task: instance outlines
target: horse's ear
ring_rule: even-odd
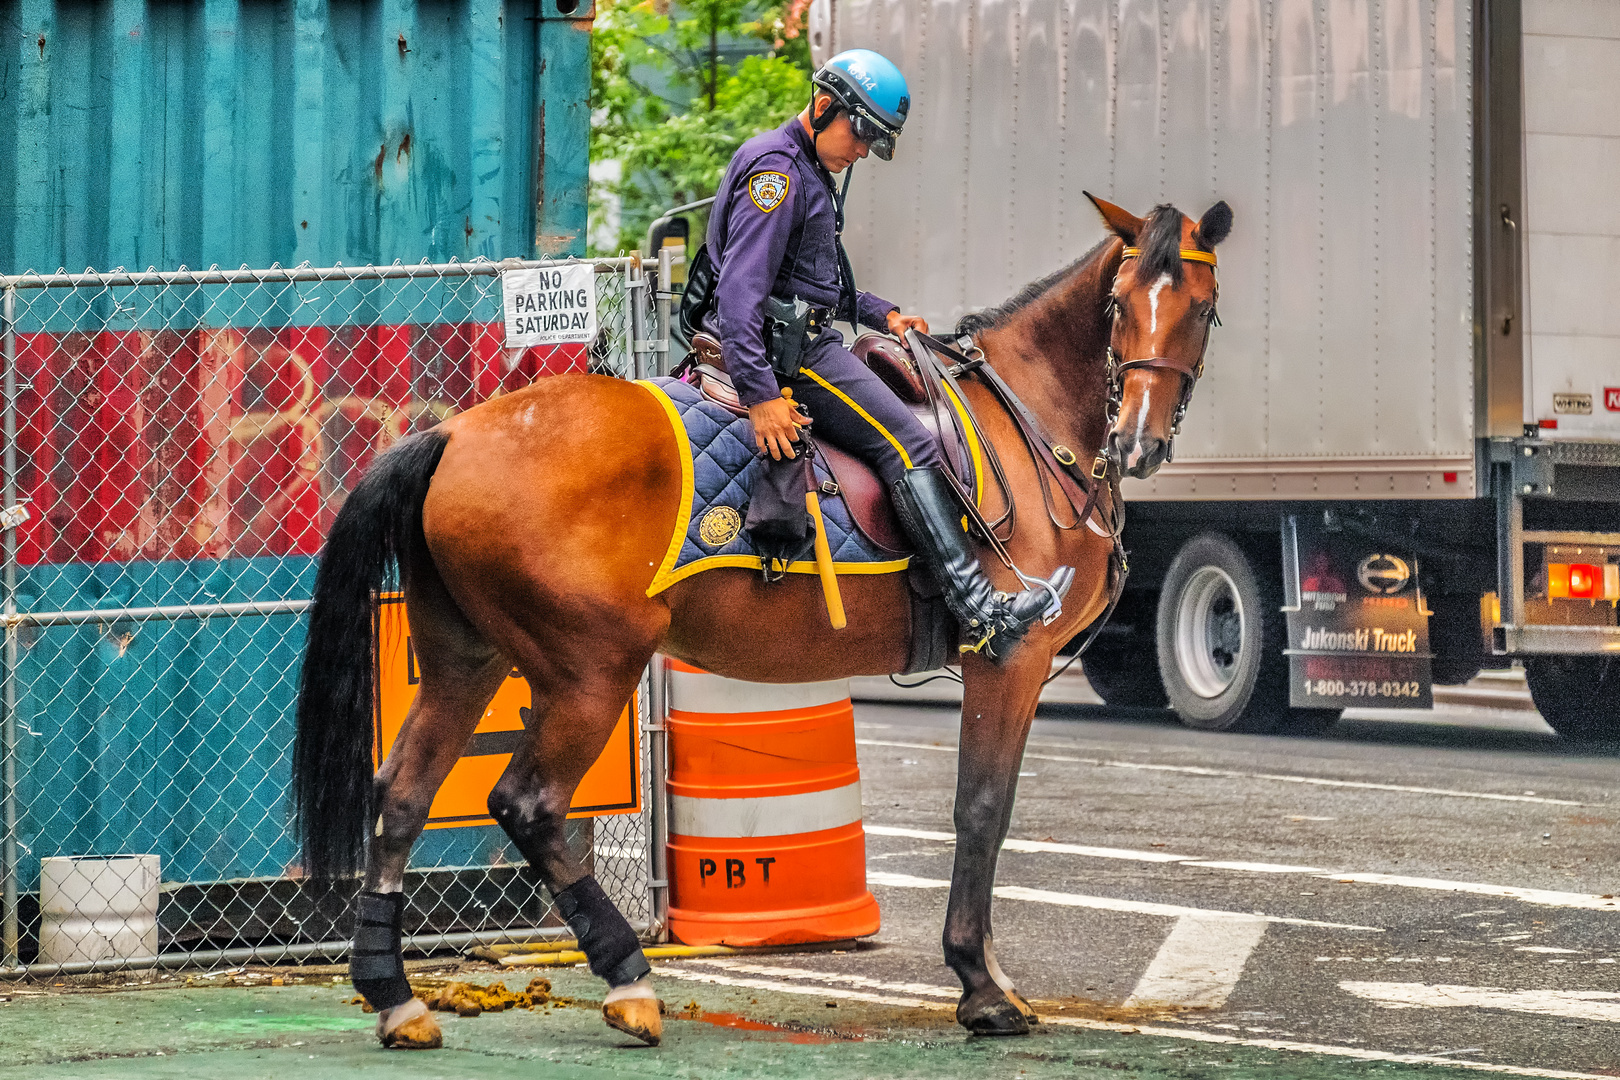
[[[1111,231],[1124,240],[1127,245],[1135,245],[1138,237],[1145,224],[1144,220],[1115,205],[1088,192],[1083,192],[1093,204]]]
[[[1223,199],[1210,207],[1201,218],[1197,226],[1200,242],[1209,249],[1213,249],[1229,235],[1233,221],[1233,214],[1228,204]]]

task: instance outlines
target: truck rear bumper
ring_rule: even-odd
[[[1524,626],[1498,625],[1493,628],[1493,651],[1500,655],[1537,654],[1583,654],[1620,652],[1620,627],[1590,626],[1530,625]]]
[[[1620,626],[1612,597],[1589,591],[1574,596],[1591,596],[1592,607],[1609,613],[1594,624],[1570,625],[1559,622],[1575,613],[1547,610],[1552,603],[1569,604],[1568,593],[1551,593],[1548,585],[1549,562],[1613,564],[1620,539],[1609,523],[1620,519],[1620,444],[1551,442],[1528,436],[1524,438],[1491,440],[1488,449],[1497,513],[1499,623],[1491,628],[1492,649],[1498,655],[1566,655],[1620,653]],[[1527,529],[1525,519],[1527,497],[1537,502],[1537,521]],[[1594,506],[1602,509],[1595,519],[1591,512]],[[1553,602],[1549,596],[1567,597]]]

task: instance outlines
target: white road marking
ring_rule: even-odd
[[[1184,862],[1196,857],[1164,853],[1067,844],[1048,841],[1032,841],[1009,838],[1002,844],[1005,850],[1035,853],[1075,854],[1090,857],[1152,862]],[[919,830],[870,824],[864,826],[865,833],[955,843],[955,833]]]
[[[1421,1054],[1405,1054],[1361,1048],[1302,1042],[1287,1039],[1247,1038],[1194,1029],[1123,1023],[1075,1017],[1042,1015],[1043,1024],[1173,1039],[1209,1044],[1239,1046],[1359,1060],[1409,1064],[1436,1064],[1473,1071],[1558,1080],[1613,1080],[1600,1074],[1497,1064]],[[660,962],[654,969],[659,976],[694,982],[823,998],[837,998],[905,1008],[919,1008],[939,1011],[954,1010],[954,1005],[946,1001],[845,989],[834,985],[809,986],[769,978],[743,977],[703,970],[691,970]],[[944,997],[949,988],[935,987],[930,995]],[[870,986],[878,980],[862,980]],[[949,997],[960,997],[953,989]],[[915,984],[892,984],[909,987]]]
[[[1582,802],[1537,796],[1478,792],[1322,778],[1289,774],[1256,773],[1191,766],[1182,766],[1026,752],[1026,759],[1055,761],[1143,771],[1157,771],[1218,778],[1256,779],[1309,785],[1398,792],[1448,797],[1570,806],[1585,806]],[[857,738],[857,745],[885,746],[957,753],[958,747],[953,745],[918,743]]]
[[[858,975],[779,966],[771,966],[724,958],[695,958],[685,962],[711,966],[743,974],[766,975],[854,987],[862,989],[881,990],[959,1000],[961,991],[927,984],[890,982]]]
[[[764,979],[733,976],[714,972],[688,970],[665,964],[654,965],[654,973],[659,977],[671,977],[688,981],[825,998],[838,998],[905,1007],[939,1009],[954,1007],[935,1001],[850,990],[834,986],[807,986]]]
[[[1620,911],[1620,901],[1611,895],[1598,895],[1376,873],[1336,872],[1312,867],[1237,861],[1202,860],[1195,857],[1125,849],[1099,848],[1050,842],[1009,839],[1002,846],[1009,851],[1058,853],[1104,858],[1167,863],[1244,872],[1309,874],[1320,879],[1346,883],[1359,883],[1509,898],[1536,905],[1600,911]],[[953,842],[955,834],[890,826],[866,825],[869,834]]]
[[[1219,911],[1105,897],[1099,897],[1014,886],[997,886],[993,892],[994,897],[1029,902],[1177,918],[1195,916],[1204,918],[1264,922],[1370,932],[1383,932],[1382,928],[1259,914]],[[910,875],[869,869],[867,873],[867,885],[928,889],[947,889],[950,884],[948,880],[917,877]]]
[[[1178,1007],[1215,1009],[1223,1005],[1241,978],[1247,961],[1263,937],[1267,923],[1259,918],[1237,919],[1226,917],[1191,915],[1180,917],[1124,1004],[1125,1008],[1161,1004]]]
[[[1235,861],[1187,860],[1184,865],[1258,873],[1304,873],[1320,875],[1326,873],[1319,868],[1290,865]]]
[[[1336,874],[1326,873],[1317,876],[1334,880],[1402,887],[1506,897],[1537,905],[1593,910],[1612,911],[1620,910],[1620,903],[1614,897],[1497,885],[1381,874],[1357,873]]]
[[[1341,989],[1388,1009],[1435,1008],[1481,1008],[1613,1023],[1620,1023],[1620,993],[1601,991],[1534,990],[1514,991],[1499,988],[1417,983],[1383,983],[1346,981],[1339,984]]]

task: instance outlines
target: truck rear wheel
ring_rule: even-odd
[[[1562,736],[1572,739],[1620,738],[1620,657],[1589,655],[1574,656],[1537,656],[1526,658],[1524,664],[1526,679],[1533,700],[1546,723]]]
[[[1254,557],[1227,535],[1207,531],[1185,543],[1166,572],[1157,611],[1157,650],[1162,680],[1170,706],[1187,726],[1206,730],[1267,732],[1293,720],[1318,729],[1336,720],[1338,710],[1294,710],[1289,707],[1289,663],[1283,652],[1287,634],[1278,568]]]
[[[1159,668],[1155,634],[1157,594],[1143,591],[1128,591],[1123,596],[1110,622],[1080,659],[1090,686],[1109,706],[1164,709],[1168,703]]]

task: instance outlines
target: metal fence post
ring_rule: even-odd
[[[665,365],[661,358],[668,354],[668,341],[666,336],[650,337],[650,331],[663,328],[662,311],[654,312],[653,280],[648,276],[642,258],[632,257],[626,265],[626,290],[629,309],[628,326],[635,379],[644,379],[663,374]],[[659,327],[651,326],[656,321]]]
[[[16,785],[16,702],[15,681],[18,629],[16,615],[17,544],[15,526],[3,530],[5,632],[3,690],[0,694],[0,758],[3,762],[3,820],[4,836],[0,870],[3,880],[3,907],[0,913],[0,945],[4,954],[4,967],[19,967],[18,873]],[[0,502],[6,510],[16,505],[16,402],[17,388],[15,323],[16,317],[16,285],[5,287],[3,303],[4,400],[3,404],[4,474]]]
[[[663,655],[655,653],[649,664],[648,718],[645,730],[649,741],[650,794],[647,821],[650,875],[651,929],[656,941],[668,940],[667,916],[669,896],[667,853],[668,830],[667,805],[667,670]]]
[[[675,283],[675,249],[666,246],[658,249],[658,269],[657,314],[659,338],[665,351],[660,362],[658,374],[667,375],[671,366],[669,352],[672,335],[674,304],[679,294],[673,291]],[[684,260],[684,248],[681,256]]]
[[[625,280],[628,327],[633,379],[647,379],[652,373],[649,362],[652,358],[646,338],[647,322],[644,306],[647,290],[648,280],[638,258],[632,257],[625,267]]]

